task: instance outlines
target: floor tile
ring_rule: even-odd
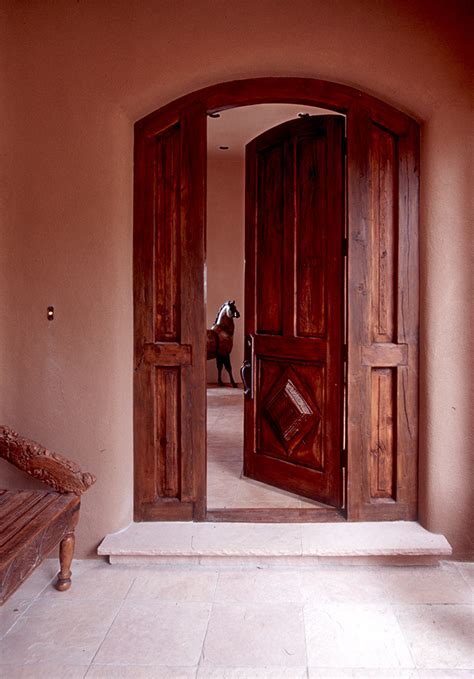
[[[456,562],[456,566],[458,570],[462,575],[468,584],[474,589],[474,563],[462,562]]]
[[[11,596],[8,601],[24,600],[30,598],[34,598],[40,594],[44,589],[54,581],[59,569],[59,560],[51,559],[45,559]]]
[[[195,679],[197,670],[197,667],[173,667],[157,666],[129,665],[125,666],[109,665],[105,666],[93,665],[89,670],[85,679]]]
[[[474,675],[474,670],[445,669],[432,669],[426,670],[422,669],[418,669],[418,674],[417,679],[471,679]]]
[[[389,606],[360,604],[331,604],[319,605],[307,604],[304,609],[308,665],[314,667],[381,668],[413,668],[413,662],[394,613]]]
[[[300,575],[301,589],[304,599],[315,604],[324,603],[381,603],[385,601],[385,592],[380,580],[380,569],[373,568],[343,567],[322,568],[303,570]]]
[[[306,665],[302,608],[294,604],[213,604],[202,660],[202,666],[255,667],[275,666],[283,668],[301,667]]]
[[[152,570],[138,574],[132,587],[126,598],[130,601],[149,601],[154,599],[165,601],[211,602],[213,599],[218,577],[217,571],[177,570],[162,570],[158,573]]]
[[[404,568],[380,568],[378,578],[385,591],[387,602],[420,604],[425,603],[474,603],[472,590],[459,572],[455,569],[430,568],[422,567]]]
[[[424,668],[433,668],[470,669],[474,668],[474,658],[473,627],[474,619],[472,606],[464,605],[411,605],[394,607],[400,625],[408,644],[417,667]]]
[[[7,667],[3,666],[1,672],[2,679],[83,679],[88,669],[88,665],[82,666],[74,666],[50,664],[35,664],[16,667]]]
[[[307,679],[307,672],[306,667],[297,668],[299,667],[284,668],[271,666],[263,667],[226,667],[222,666],[213,668],[205,667],[201,666],[198,671],[197,678],[200,679]]]
[[[358,668],[316,668],[308,667],[308,678],[311,679],[418,679],[418,671],[415,669],[376,668],[378,669]]]
[[[93,600],[106,599],[111,599],[120,600],[124,599],[134,580],[136,575],[135,571],[119,567],[113,568],[108,564],[101,561],[96,561],[93,566],[82,572],[73,572],[71,588],[65,592],[59,595],[68,601],[79,599],[89,599]],[[40,598],[58,598],[58,591],[51,587],[46,589],[41,593]]]
[[[130,601],[126,600],[94,660],[94,664],[142,664],[184,667],[193,667],[198,664],[210,612],[210,604],[157,601],[149,603]]]
[[[0,639],[8,632],[13,625],[25,612],[32,602],[32,598],[23,600],[19,599],[13,600],[10,597],[0,608]]]
[[[302,597],[300,585],[300,575],[298,571],[284,570],[263,570],[251,569],[251,570],[220,572],[215,595],[215,602],[238,602],[242,603],[265,602],[302,602]]]
[[[44,663],[53,663],[68,665],[82,665],[90,663],[119,609],[121,602],[81,600],[56,600],[44,598],[36,600],[10,631],[0,642],[0,664],[19,664],[19,658],[23,664]]]

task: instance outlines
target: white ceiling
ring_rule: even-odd
[[[261,104],[229,109],[220,112],[220,117],[216,118],[208,117],[208,153],[243,158],[246,144],[262,132],[288,120],[297,118],[298,113],[307,113],[314,115],[334,114],[336,112],[314,107],[291,104]],[[228,146],[229,150],[220,150],[218,146]]]

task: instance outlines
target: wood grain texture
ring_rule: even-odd
[[[55,547],[68,535],[73,535],[79,516],[80,498],[73,494],[60,494],[56,492],[40,491],[2,491],[0,495],[0,603],[4,602]],[[69,544],[67,557],[72,559],[73,550]],[[70,559],[67,568],[70,582]]]
[[[245,437],[244,474],[250,477],[337,507],[342,505],[342,475],[340,461],[342,442],[342,391],[343,283],[344,187],[343,149],[344,120],[337,116],[319,116],[285,123],[265,132],[247,145],[247,200],[246,253],[255,245],[255,252],[246,259],[246,328],[246,335],[254,338],[254,399],[245,409]]]
[[[285,164],[283,143],[274,143],[265,148],[258,148],[256,177],[258,177],[256,207],[256,245],[260,263],[257,268],[256,298],[258,326],[257,331],[264,334],[283,335],[283,311],[285,307],[283,295],[284,285],[284,182]]]
[[[369,465],[370,487],[370,499],[383,498],[396,499],[394,472],[396,468],[396,444],[395,435],[396,417],[395,368],[374,368],[371,372],[371,440]]]
[[[418,410],[417,393],[418,311],[418,140],[416,124],[393,111],[390,116],[373,106],[369,110],[359,109],[354,135],[348,128],[349,142],[348,154],[349,188],[353,200],[349,201],[348,300],[349,319],[348,326],[348,517],[354,520],[415,519],[417,515],[417,432]],[[370,404],[369,408],[361,408],[361,403]]]
[[[10,428],[5,426],[0,426],[0,456],[32,477],[45,483],[60,493],[73,493],[80,495],[96,482],[95,476],[87,472],[82,472],[78,465],[69,460],[59,453],[49,450],[40,444],[25,437],[21,436]]]
[[[370,218],[372,231],[371,238],[373,246],[372,260],[371,303],[372,342],[393,342],[396,338],[396,299],[397,277],[396,273],[398,230],[397,226],[398,206],[396,199],[397,181],[397,148],[395,135],[373,123],[371,129],[370,158],[371,213]]]
[[[197,470],[202,474],[201,456],[205,456],[205,437],[204,414],[205,406],[204,357],[205,323],[203,304],[205,134],[206,112],[191,109],[170,115],[165,112],[153,131],[136,128],[135,165],[134,293],[135,307],[134,449],[135,453],[135,519],[150,520],[157,515],[171,519],[176,515],[176,506],[182,503],[186,515],[196,496]]]

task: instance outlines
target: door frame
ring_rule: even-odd
[[[233,81],[217,84],[181,97],[135,123],[134,272],[135,359],[134,414],[135,520],[285,520],[412,520],[417,518],[418,394],[418,204],[419,126],[414,119],[373,97],[346,85],[308,78],[276,77]],[[347,173],[346,182],[347,204],[347,309],[346,354],[347,378],[345,470],[346,495],[344,512],[308,510],[282,510],[237,510],[206,512],[206,466],[205,389],[193,382],[193,401],[186,403],[195,422],[191,448],[183,458],[192,491],[186,497],[143,499],[144,452],[154,435],[141,412],[151,383],[143,378],[144,351],[143,317],[145,312],[144,291],[151,268],[143,267],[144,251],[141,240],[146,217],[146,141],[177,120],[192,121],[190,128],[200,135],[195,157],[186,157],[187,170],[196,168],[199,190],[205,187],[205,122],[208,114],[236,107],[267,103],[287,103],[321,107],[346,115]],[[193,241],[205,252],[205,201],[196,193],[196,204],[184,219],[194,224]],[[190,349],[185,369],[203,376],[206,358],[200,340]],[[205,331],[204,314],[195,315],[195,331]],[[180,348],[176,366],[185,366]]]

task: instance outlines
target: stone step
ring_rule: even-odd
[[[431,533],[416,522],[398,521],[392,522],[331,523],[280,523],[262,524],[221,522],[217,523],[161,522],[133,523],[119,532],[107,535],[98,548],[98,555],[108,557],[110,563],[137,564],[182,564],[277,565],[326,563],[337,562],[348,564],[429,564],[450,556],[452,552],[451,546],[443,535]]]

